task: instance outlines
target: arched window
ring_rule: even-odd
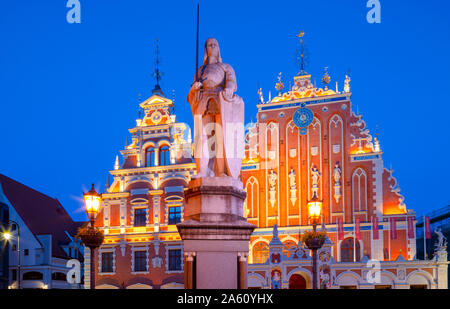
[[[23,280],[42,280],[43,278],[43,274],[39,272],[31,271],[32,272],[27,272],[24,274],[23,275]]]
[[[253,255],[253,263],[257,264],[261,264],[266,262],[269,256],[269,251],[268,244],[264,242],[257,242],[253,247],[252,253]]]
[[[152,147],[150,147],[146,149],[145,156],[145,166],[147,167],[151,167],[155,166],[155,149]]]
[[[165,145],[160,148],[159,155],[159,165],[161,166],[170,165],[170,151],[169,147]]]
[[[348,238],[344,239],[341,244],[341,262],[353,262],[354,252],[354,250],[356,253],[356,261],[360,261],[360,248],[359,241],[355,240],[357,241],[354,242],[353,236]],[[356,250],[355,250],[354,249],[354,243],[357,243],[356,244]]]

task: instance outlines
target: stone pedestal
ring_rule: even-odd
[[[191,181],[188,188],[185,192],[186,205],[184,215],[184,222],[177,225],[178,230],[183,241],[185,260],[185,289],[247,289],[247,259],[250,236],[256,226],[247,222],[243,215],[243,203],[246,196],[241,182],[230,177],[197,178]]]

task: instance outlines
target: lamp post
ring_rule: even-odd
[[[322,201],[318,199],[316,192],[315,191],[313,197],[308,203],[308,209],[310,221],[313,226],[313,231],[311,235],[305,241],[306,246],[311,250],[313,254],[312,259],[313,265],[313,289],[318,289],[317,270],[317,252],[322,246],[326,238],[320,236],[316,231],[316,227],[319,221],[320,215],[321,215]]]
[[[18,223],[12,220],[8,220],[8,224],[13,224],[17,230],[17,251],[18,255],[17,272],[17,288],[20,289],[21,287],[21,261],[20,242],[20,228]],[[3,233],[3,236],[5,240],[10,241],[13,237],[10,231],[11,231],[13,229],[9,229],[11,230]]]
[[[102,198],[100,194],[95,191],[94,184],[92,184],[92,188],[87,192],[83,194],[85,203],[86,211],[90,221],[90,225],[86,228],[80,229],[77,236],[81,239],[85,246],[89,247],[91,252],[90,259],[90,289],[95,289],[95,270],[94,266],[95,258],[95,249],[99,247],[103,242],[104,237],[103,232],[94,226],[95,220],[99,210]]]

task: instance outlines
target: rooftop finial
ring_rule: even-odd
[[[141,95],[139,92],[138,101],[138,119],[142,118],[141,117],[141,109],[140,105],[142,100],[141,99]]]
[[[304,71],[305,66],[304,55],[304,46],[303,37],[305,34],[305,33],[302,29],[296,36],[300,38],[300,71],[298,75],[304,75],[308,74]]]
[[[175,93],[175,89],[173,89],[172,92],[172,104],[173,102],[172,109],[172,114],[175,114],[175,97],[176,99]]]
[[[160,72],[159,67],[160,62],[159,57],[159,40],[157,37],[156,42],[156,55],[155,66],[155,70],[153,74],[156,80],[156,84],[154,89],[152,91],[153,94],[156,94],[163,95],[163,93],[159,84],[160,81],[162,76],[162,72]]]
[[[328,67],[325,67],[324,70],[324,74],[321,81],[322,81],[322,82],[325,86],[324,85],[324,90],[328,90],[328,84],[329,84],[331,79],[328,73]]]
[[[278,76],[278,82],[275,87],[279,92],[279,96],[283,95],[282,94],[281,92],[284,88],[284,85],[281,80],[282,76],[282,75],[281,71]]]

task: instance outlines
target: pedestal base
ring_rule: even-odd
[[[247,288],[247,259],[250,236],[256,226],[248,223],[243,216],[243,202],[246,195],[242,188],[241,182],[228,177],[207,178],[197,179],[190,182],[189,187],[185,192],[186,203],[185,216],[186,221],[177,225],[178,230],[183,241],[185,257],[185,288],[202,289],[242,289]]]

